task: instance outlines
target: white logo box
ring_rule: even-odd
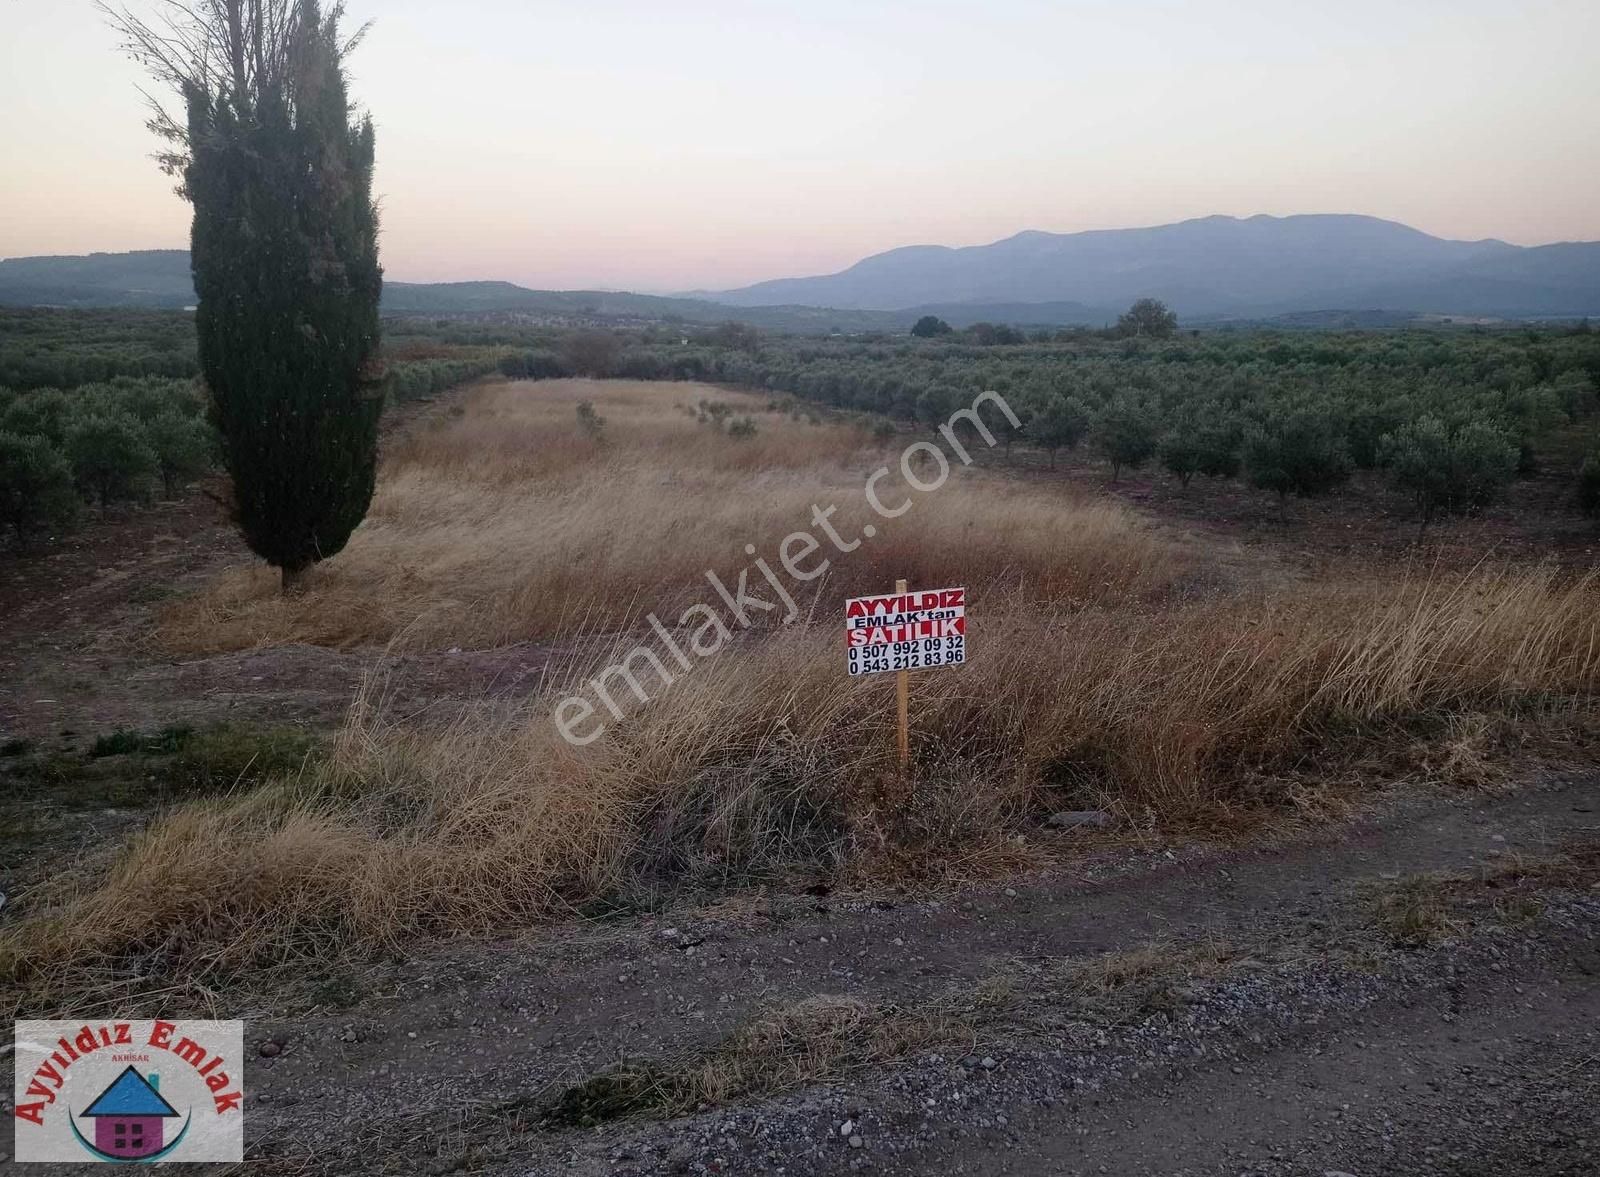
[[[22,1021],[14,1024],[14,1159],[19,1162],[85,1162],[122,1163],[243,1161],[244,1075],[243,1022],[237,1021],[103,1019],[75,1021]]]

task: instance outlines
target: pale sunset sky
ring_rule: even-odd
[[[1146,225],[1217,213],[1364,212],[1445,236],[1535,243],[1600,237],[1600,4],[1593,0],[1355,2],[1099,0],[808,0],[794,3],[633,0],[350,0],[350,21],[376,20],[352,64],[353,93],[375,120],[388,276],[409,282],[498,277],[537,287],[687,290],[837,270],[870,253],[908,243],[979,244],[1029,228],[1057,231]],[[136,68],[88,0],[0,0],[0,156],[0,257],[186,246],[189,212],[153,164]]]

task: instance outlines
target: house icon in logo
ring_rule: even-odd
[[[163,1151],[164,1120],[181,1115],[159,1094],[159,1076],[155,1073],[143,1076],[130,1064],[80,1115],[94,1123],[93,1150],[106,1157],[121,1160],[140,1160]]]

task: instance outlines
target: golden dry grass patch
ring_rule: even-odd
[[[260,966],[324,960],[344,948],[400,947],[416,937],[522,926],[691,884],[720,887],[806,869],[913,877],[940,864],[1018,854],[1013,838],[1063,802],[1107,809],[1138,826],[1226,825],[1278,802],[1257,784],[1287,770],[1315,771],[1382,742],[1410,743],[1414,724],[1592,698],[1600,677],[1600,617],[1594,584],[1539,569],[1381,584],[1326,584],[1322,591],[1149,609],[1019,613],[989,623],[965,667],[915,679],[913,789],[895,789],[888,679],[848,680],[833,628],[783,631],[708,659],[586,748],[566,744],[551,718],[559,692],[510,705],[481,700],[442,722],[407,720],[383,708],[379,686],[357,703],[325,762],[294,781],[176,809],[134,839],[111,871],[39,901],[0,935],[0,977],[69,993],[151,957],[202,980]],[[603,647],[570,668],[579,677],[610,660]]]
[[[1226,827],[1285,800],[1262,783],[1324,769],[1354,749],[1411,744],[1429,723],[1480,759],[1489,755],[1470,718],[1590,704],[1600,676],[1600,618],[1595,582],[1536,567],[1316,583],[1197,597],[1173,591],[1196,570],[1195,554],[1112,503],[1075,499],[966,471],[816,581],[817,623],[746,636],[693,668],[586,748],[565,743],[551,717],[555,704],[640,638],[575,640],[548,693],[508,703],[479,699],[446,716],[405,719],[384,706],[381,674],[356,701],[327,758],[293,779],[172,810],[132,840],[109,871],[64,879],[0,930],[0,978],[43,1002],[137,986],[139,976],[179,975],[202,987],[261,966],[293,967],[431,936],[522,926],[687,885],[723,887],[805,868],[879,879],[981,874],[1038,862],[1036,846],[1016,839],[1055,808],[1104,808],[1132,828]],[[864,523],[861,477],[884,458],[854,426],[762,414],[757,437],[740,441],[698,423],[682,406],[733,394],[694,386],[554,382],[480,386],[463,409],[394,444],[371,518],[298,597],[239,572],[179,606],[166,621],[174,645],[203,650],[271,642],[469,644],[625,630],[644,614],[706,599],[704,569],[745,567],[745,542],[771,547],[837,494],[841,535]],[[965,667],[917,676],[913,685],[913,788],[896,782],[890,680],[846,677],[835,605],[850,590],[879,591],[895,577],[969,584],[986,609]],[[587,399],[609,420],[600,443],[582,433],[574,408]]]
[[[902,518],[883,520],[871,512],[862,487],[873,468],[898,465],[899,448],[878,449],[858,424],[771,412],[763,398],[692,384],[549,381],[485,384],[471,391],[459,415],[439,418],[389,447],[370,514],[344,551],[311,571],[304,594],[286,599],[269,569],[239,566],[166,611],[161,635],[176,651],[202,653],[289,643],[347,646],[401,640],[411,648],[482,647],[628,628],[653,611],[669,621],[694,602],[717,600],[705,577],[709,570],[731,583],[750,564],[749,544],[777,567],[776,549],[785,535],[809,529],[834,562],[824,579],[790,586],[811,606],[882,589],[900,576],[922,585],[948,580],[1033,603],[1090,603],[1149,597],[1184,579],[1196,565],[1195,550],[1161,535],[1114,502],[1019,485],[957,465],[948,485],[920,499]],[[740,440],[695,419],[693,410],[702,400],[721,400],[758,420],[757,435]],[[607,422],[598,440],[579,428],[575,406],[590,401]],[[835,552],[812,514],[836,505],[831,524],[853,551]],[[883,483],[884,502],[896,506],[905,496],[897,474]],[[879,535],[859,540],[869,523]]]

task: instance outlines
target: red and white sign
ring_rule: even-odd
[[[965,660],[965,588],[946,588],[851,599],[846,602],[845,618],[849,675],[854,676],[962,664]]]

